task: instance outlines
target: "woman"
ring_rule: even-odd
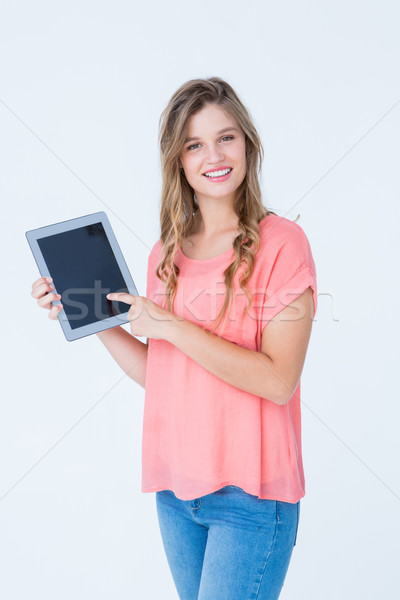
[[[143,492],[155,492],[162,540],[180,600],[278,599],[297,537],[300,502],[305,493],[301,448],[300,380],[317,305],[316,272],[307,238],[300,226],[267,210],[262,203],[258,176],[261,167],[262,145],[247,110],[231,87],[219,78],[188,81],[173,95],[160,120],[160,142],[163,174],[160,240],[154,245],[149,258],[146,298],[110,292],[107,298],[128,303],[131,335],[120,326],[97,334],[121,368],[146,389],[143,431]],[[60,309],[50,303],[58,299],[42,277],[33,284],[32,294],[55,320]],[[147,337],[147,346],[133,336]]]

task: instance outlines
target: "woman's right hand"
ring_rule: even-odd
[[[56,320],[62,308],[62,304],[52,305],[52,301],[57,301],[61,299],[61,295],[54,293],[54,286],[52,283],[52,278],[41,277],[32,284],[32,289],[31,296],[37,300],[37,304],[41,307],[49,310],[48,317],[53,320]]]

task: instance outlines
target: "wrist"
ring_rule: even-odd
[[[176,345],[184,329],[187,322],[184,318],[172,313],[172,318],[165,322],[164,336],[163,336],[165,340],[174,345]]]

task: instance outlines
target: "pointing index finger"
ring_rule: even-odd
[[[131,294],[121,292],[119,293],[115,292],[117,293],[110,293],[106,295],[106,299],[122,302],[131,305],[135,303],[135,296]]]

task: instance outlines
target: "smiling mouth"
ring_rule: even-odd
[[[206,177],[209,178],[216,178],[224,176],[228,174],[232,171],[232,168],[227,168],[223,169],[214,171],[210,171],[206,173],[202,174]]]

